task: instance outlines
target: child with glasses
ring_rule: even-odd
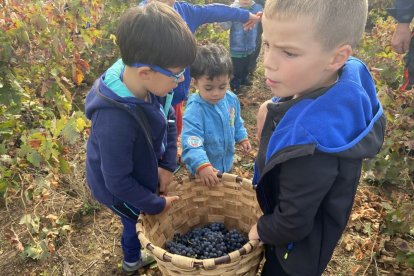
[[[211,44],[199,47],[196,58],[191,67],[191,75],[197,92],[189,97],[183,119],[184,124],[182,138],[183,153],[182,158],[190,172],[198,176],[204,184],[210,186],[218,184],[217,171],[228,172],[232,169],[235,148],[235,143],[239,143],[246,153],[252,149],[240,113],[240,104],[236,95],[232,92],[228,91],[229,81],[232,74],[232,65],[230,56],[223,46]]]
[[[253,183],[257,184],[256,193],[263,214],[249,232],[249,240],[260,239],[265,245],[265,262],[260,274],[269,276],[302,275],[316,276],[323,273],[346,226],[360,177],[363,159],[374,157],[380,149],[384,139],[385,119],[381,104],[377,98],[374,80],[365,64],[351,55],[365,29],[368,7],[368,0],[267,0],[262,19],[263,30],[264,70],[266,81],[274,97],[266,106],[266,112],[261,111],[260,116],[265,116],[256,163]]]
[[[97,80],[86,98],[86,116],[92,121],[90,135],[87,144],[86,175],[87,182],[95,198],[120,216],[123,227],[121,243],[124,257],[122,267],[125,272],[132,273],[147,264],[140,252],[141,247],[136,232],[137,217],[141,211],[150,214],[157,214],[166,210],[177,197],[159,196],[158,190],[163,191],[172,178],[176,163],[176,130],[174,122],[174,112],[172,108],[164,109],[167,93],[184,80],[184,69],[192,63],[196,54],[196,43],[193,35],[179,15],[170,7],[162,3],[152,3],[143,7],[130,9],[121,18],[116,33],[117,41],[124,65],[120,74],[107,71]]]

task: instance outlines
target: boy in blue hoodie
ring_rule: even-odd
[[[121,217],[123,228],[121,243],[124,257],[122,265],[124,272],[133,273],[145,264],[140,255],[140,245],[136,232],[136,221],[140,211],[150,214],[157,214],[166,210],[177,197],[159,196],[158,190],[163,191],[172,178],[172,173],[176,166],[176,132],[173,109],[164,110],[165,95],[184,80],[184,69],[193,62],[196,52],[196,43],[193,35],[179,15],[170,7],[162,3],[153,3],[143,7],[130,9],[122,16],[116,33],[117,41],[124,66],[120,74],[116,75],[112,72],[106,72],[97,80],[86,98],[86,115],[92,122],[87,147],[86,174],[87,182],[94,197]]]
[[[385,119],[381,105],[377,97],[373,79],[364,63],[351,56],[353,48],[363,34],[367,16],[368,4],[366,0],[267,0],[262,21],[265,77],[274,97],[272,102],[267,105],[267,113],[262,131],[259,150],[255,165],[254,182],[257,186],[257,199],[264,214],[250,230],[249,239],[260,239],[265,245],[265,262],[261,275],[288,275],[313,276],[322,274],[331,258],[335,247],[347,223],[360,177],[363,158],[373,158],[380,149],[384,139]]]
[[[182,139],[183,152],[182,159],[192,174],[198,175],[204,184],[209,186],[218,184],[217,171],[229,172],[232,167],[236,141],[240,144],[245,152],[250,152],[251,146],[240,113],[240,104],[236,95],[227,90],[232,72],[231,60],[225,48],[214,44],[198,47],[196,59],[190,68],[194,86],[198,89],[198,93],[192,94],[188,101],[184,115],[184,125]]]
[[[246,31],[240,22],[227,22],[220,25],[225,29],[230,29],[230,53],[232,58],[233,68],[233,77],[230,82],[231,90],[236,93],[239,91],[241,86],[251,86],[250,80],[248,79],[249,69],[256,67],[256,60],[253,56],[257,47],[258,24]],[[230,6],[244,9],[254,14],[260,13],[263,9],[261,5],[252,0],[237,0]]]

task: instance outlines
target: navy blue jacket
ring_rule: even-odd
[[[351,57],[341,70],[338,82],[329,88],[323,88],[295,99],[281,99],[277,102],[268,104],[268,112],[262,134],[258,156],[256,160],[254,183],[257,183],[257,198],[264,215],[258,220],[258,234],[262,241],[271,247],[286,273],[290,275],[321,275],[328,263],[347,223],[352,207],[354,197],[360,176],[363,158],[372,158],[380,149],[383,142],[385,127],[385,119],[381,105],[377,98],[373,80],[366,66],[360,61]]]
[[[120,98],[103,83],[104,75],[94,83],[94,85],[86,97],[86,115],[91,121],[90,135],[87,144],[86,176],[87,182],[95,198],[100,202],[108,206],[121,204],[125,202],[149,214],[158,214],[165,208],[165,199],[156,194],[158,187],[158,166],[173,172],[176,166],[176,132],[175,123],[167,124],[167,119],[162,110],[165,98],[160,98],[150,93],[150,101],[146,102],[134,97]],[[134,111],[140,117],[136,110],[138,105],[146,116],[153,148],[148,143],[143,129],[133,115]],[[120,103],[121,107],[110,102],[99,95],[98,91],[106,97]],[[175,120],[172,107],[168,116],[168,120]]]
[[[394,2],[394,6],[395,7],[388,9],[389,14],[395,18],[399,23],[410,23],[412,20],[414,16],[414,1],[412,0],[395,0]]]

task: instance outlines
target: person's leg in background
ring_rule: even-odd
[[[252,75],[256,69],[257,63],[258,58],[260,54],[262,41],[262,36],[263,28],[262,30],[262,25],[259,21],[258,25],[256,41],[256,48],[254,52],[250,55],[250,58],[248,70],[249,75]]]
[[[183,101],[179,103],[173,106],[173,107],[175,111],[176,120],[177,136],[177,140],[180,136],[182,131],[183,121],[183,113],[184,101]]]
[[[404,58],[405,60],[405,68],[403,78],[404,76],[404,80],[403,84],[400,89],[402,91],[412,90],[414,83],[414,33],[413,31],[411,38],[410,44],[408,52]]]
[[[242,78],[243,74],[243,65],[244,61],[242,58],[236,57],[232,57],[233,69],[233,77],[230,81],[230,86],[232,91],[237,94],[239,92]]]
[[[177,136],[177,142],[176,140],[177,146],[177,167],[174,173],[176,173],[181,167],[181,160],[182,148],[180,142],[179,144],[180,138],[180,136],[182,132],[183,122],[183,117],[184,101],[183,101],[179,103],[173,106],[173,107],[175,111],[176,120]]]
[[[249,79],[248,74],[249,76],[249,67],[252,62],[252,56],[254,53],[254,52],[250,54],[243,58],[244,61],[242,67],[243,68],[242,73],[241,85],[246,86],[251,86],[252,84],[252,83]]]

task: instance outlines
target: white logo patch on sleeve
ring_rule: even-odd
[[[199,147],[203,144],[201,138],[200,138],[196,136],[189,136],[187,140],[187,144],[192,147]]]

